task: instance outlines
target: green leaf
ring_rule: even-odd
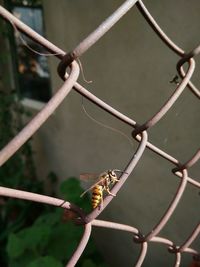
[[[69,259],[76,248],[80,239],[81,239],[82,231],[81,227],[74,226],[71,222],[66,224],[61,224],[56,227],[52,232],[52,234],[51,239],[47,248],[46,249],[46,253],[53,256],[58,259],[61,260],[65,260]]]
[[[43,256],[45,257],[41,257],[37,259],[30,263],[27,267],[41,267],[39,266],[44,267],[63,267],[63,266],[59,261],[54,258],[50,256]]]
[[[92,208],[91,205],[91,201],[89,196],[87,193],[82,199],[80,196],[83,192],[84,191],[81,187],[80,185],[80,181],[76,178],[72,177],[62,182],[60,186],[60,191],[65,200],[74,203],[84,210],[86,213],[90,212]]]
[[[42,249],[48,244],[52,229],[47,225],[34,225],[21,231],[20,231],[18,236],[22,239],[24,244],[27,249],[29,249],[36,250],[34,249],[40,250]]]
[[[8,240],[7,249],[6,247],[7,251],[7,252],[10,258],[16,258],[23,254],[24,250],[25,250],[25,245],[23,241],[24,240],[22,240],[15,234],[10,234]]]
[[[22,266],[24,267],[28,265],[30,263],[38,258],[38,254],[37,256],[33,251],[28,251],[26,250],[25,252],[16,259],[13,259],[9,258],[9,265],[7,266],[12,267],[22,267]]]
[[[53,227],[53,226],[61,221],[61,217],[62,217],[63,210],[56,209],[54,212],[50,212],[42,215],[35,221],[34,225],[47,225]]]
[[[71,177],[72,178],[69,178],[63,182],[61,183],[60,187],[60,191],[64,198],[68,201],[70,201],[76,203],[79,199],[82,192],[82,189],[81,189],[79,180],[75,178]]]

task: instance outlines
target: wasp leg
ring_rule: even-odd
[[[120,180],[116,178],[115,177],[111,183],[114,184],[117,182],[121,181]]]
[[[107,188],[105,189],[109,195],[116,196],[116,195],[110,192],[109,187],[105,187]]]

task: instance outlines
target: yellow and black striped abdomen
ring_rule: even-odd
[[[92,208],[94,209],[101,203],[103,196],[103,186],[99,185],[97,185],[93,188],[92,193]]]

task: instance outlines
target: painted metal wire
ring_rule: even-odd
[[[0,151],[0,165],[4,164],[40,127],[54,111],[68,94],[72,88],[90,101],[119,120],[133,128],[132,133],[133,138],[138,142],[138,147],[126,167],[124,172],[120,178],[120,181],[113,186],[111,191],[114,195],[119,191],[130,175],[141,158],[146,148],[149,149],[166,160],[174,164],[173,174],[180,179],[176,192],[167,209],[158,222],[149,233],[145,234],[141,233],[140,230],[132,226],[96,219],[99,215],[107,206],[114,197],[111,195],[106,196],[104,200],[104,204],[102,209],[94,209],[91,213],[86,214],[77,206],[64,200],[14,189],[0,187],[0,195],[15,198],[38,202],[56,206],[64,209],[74,211],[77,215],[79,224],[84,225],[84,232],[79,244],[70,260],[65,266],[70,267],[75,266],[85,248],[90,237],[92,227],[101,227],[124,231],[128,232],[133,235],[133,240],[135,244],[140,245],[140,253],[134,266],[138,267],[142,265],[151,242],[161,243],[167,247],[169,252],[175,255],[174,266],[180,266],[182,253],[190,253],[195,259],[200,261],[200,252],[191,247],[193,242],[200,237],[200,223],[193,229],[187,239],[183,240],[182,244],[176,245],[170,240],[164,237],[158,236],[160,232],[169,221],[183,195],[188,183],[195,187],[200,188],[200,183],[194,178],[188,176],[188,169],[198,162],[200,158],[200,148],[186,163],[181,163],[180,161],[154,145],[148,141],[148,129],[154,126],[169,110],[175,103],[187,86],[197,98],[200,98],[200,91],[191,81],[195,68],[195,58],[200,52],[200,46],[187,53],[170,39],[160,27],[145,6],[141,0],[127,0],[112,14],[70,52],[66,53],[62,50],[40,35],[11,14],[4,8],[0,5],[0,16],[20,31],[39,44],[59,59],[58,74],[64,81],[63,85],[38,114]],[[75,60],[81,56],[93,45],[134,6],[136,6],[147,22],[158,36],[173,52],[180,56],[180,60],[177,63],[177,69],[181,78],[174,92],[169,98],[151,118],[141,125],[137,124],[133,119],[126,116],[110,106],[94,95],[81,85],[77,81],[79,74],[79,66]],[[67,67],[70,67],[70,74],[66,72]],[[187,70],[182,69],[187,62]]]

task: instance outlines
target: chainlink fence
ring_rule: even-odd
[[[9,188],[0,187],[0,195],[15,198],[38,202],[56,206],[76,214],[76,223],[84,226],[84,232],[78,246],[71,257],[70,261],[65,265],[68,267],[75,266],[84,250],[90,237],[92,226],[108,228],[129,232],[133,236],[134,244],[141,247],[137,262],[133,265],[138,267],[142,265],[148,250],[148,246],[150,242],[154,242],[166,245],[169,252],[175,256],[174,266],[180,266],[181,262],[181,257],[183,253],[190,253],[197,265],[200,260],[200,252],[192,248],[192,243],[200,237],[200,224],[190,231],[190,235],[181,244],[177,245],[172,241],[164,237],[159,236],[160,232],[169,221],[182,197],[189,182],[192,187],[200,188],[200,183],[196,178],[188,176],[188,170],[200,160],[200,149],[186,162],[181,162],[177,159],[154,145],[148,141],[148,130],[156,124],[169,110],[175,103],[186,87],[187,87],[194,96],[200,99],[200,92],[191,81],[195,68],[195,58],[200,52],[200,46],[187,53],[175,44],[165,33],[156,22],[141,0],[127,0],[111,15],[69,53],[62,50],[34,31],[14,16],[0,5],[0,15],[15,28],[19,31],[25,34],[33,40],[44,47],[50,53],[61,60],[58,69],[58,73],[63,81],[63,84],[56,93],[43,108],[0,152],[0,165],[4,164],[39,128],[55,110],[72,89],[73,89],[102,109],[126,124],[132,127],[132,139],[138,142],[138,148],[132,156],[118,182],[113,187],[111,191],[114,195],[118,192],[131,174],[144,153],[145,149],[149,149],[174,165],[172,172],[179,180],[179,184],[171,202],[164,214],[150,232],[145,234],[138,229],[132,226],[97,219],[100,214],[113,199],[112,195],[107,195],[103,202],[103,207],[100,209],[96,208],[91,213],[87,214],[77,206],[65,200]],[[93,45],[132,8],[136,7],[149,25],[165,44],[170,49],[181,58],[177,63],[177,70],[180,78],[174,77],[173,81],[176,85],[176,89],[173,93],[160,108],[158,112],[142,125],[113,108],[94,95],[77,82],[79,75],[79,65],[76,60],[82,55]],[[70,72],[65,71],[69,67]],[[185,71],[182,65],[185,65]]]

